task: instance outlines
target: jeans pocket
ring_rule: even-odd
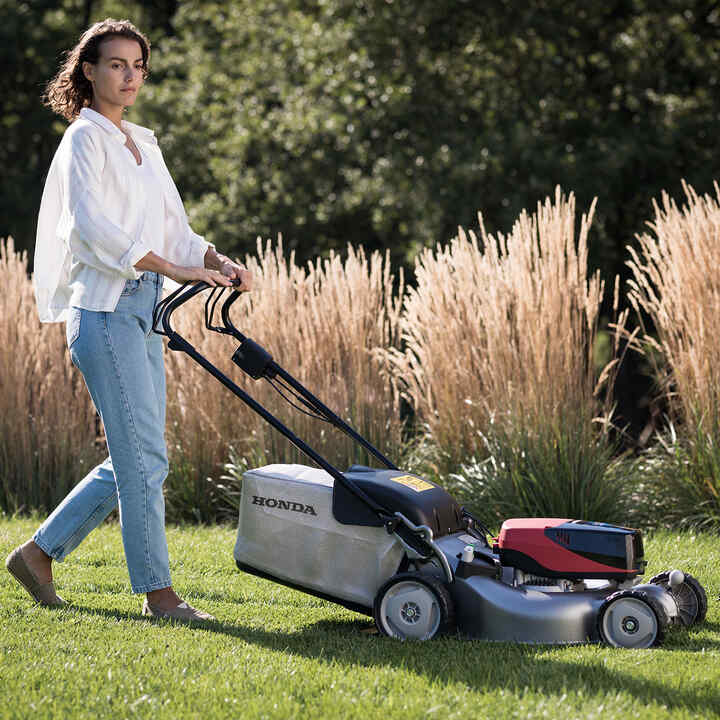
[[[71,348],[73,344],[77,339],[80,333],[81,319],[82,313],[80,308],[74,307],[69,307],[68,316],[66,323],[66,336],[68,348]]]
[[[125,296],[129,296],[135,294],[138,290],[140,286],[141,280],[139,279],[128,279],[121,293],[121,297]]]

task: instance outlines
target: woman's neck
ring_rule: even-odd
[[[122,129],[121,121],[122,123],[123,106],[111,105],[101,102],[94,98],[89,107],[93,110],[104,116],[120,129]]]

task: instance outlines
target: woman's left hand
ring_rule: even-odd
[[[240,291],[251,291],[253,283],[253,276],[251,272],[242,266],[229,260],[225,260],[221,265],[220,272],[233,281],[235,288]]]

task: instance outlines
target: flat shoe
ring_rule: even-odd
[[[213,616],[205,612],[196,609],[184,602],[172,609],[163,609],[152,605],[145,599],[142,610],[142,615],[153,617],[175,619],[187,621],[207,621],[216,620]]]
[[[66,604],[64,600],[56,593],[53,582],[45,583],[41,583],[23,558],[21,547],[18,547],[9,554],[5,562],[5,566],[12,576],[25,588],[35,601],[44,606],[61,606]]]

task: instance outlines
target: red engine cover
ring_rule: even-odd
[[[641,539],[637,531],[601,523],[595,523],[558,518],[519,518],[506,520],[503,524],[497,542],[497,548],[503,565],[515,567],[531,573],[559,577],[631,577],[641,573],[644,568]]]

